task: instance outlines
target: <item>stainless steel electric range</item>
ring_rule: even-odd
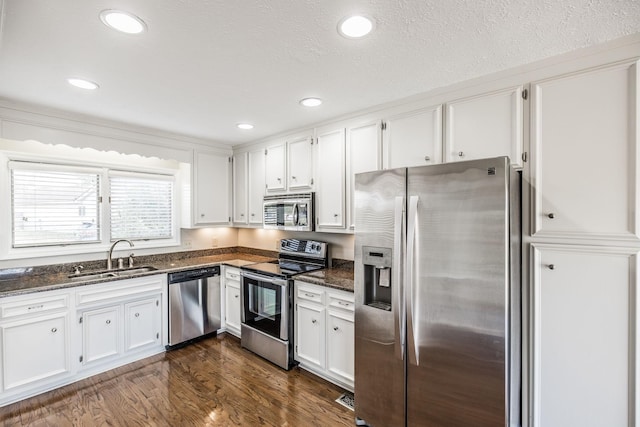
[[[253,264],[241,267],[242,284],[241,291],[243,305],[241,331],[241,345],[286,370],[290,369],[293,364],[293,279],[296,275],[322,269],[328,267],[328,244],[323,242],[295,239],[281,239],[278,262]]]

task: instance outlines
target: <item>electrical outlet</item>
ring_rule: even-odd
[[[215,237],[211,239],[211,245],[214,249],[215,248],[219,246],[219,242],[218,238],[215,238]]]
[[[192,243],[189,239],[188,241],[184,241],[183,243],[184,247],[189,248],[191,248],[192,244]]]

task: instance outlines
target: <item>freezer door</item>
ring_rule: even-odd
[[[405,422],[404,343],[403,290],[402,285],[405,205],[406,179],[406,168],[359,174],[355,179],[355,412],[356,417],[373,426],[403,426]]]
[[[510,168],[507,157],[408,169],[407,266],[406,274],[407,330],[407,426],[491,426],[508,425],[509,363],[508,359],[510,278],[509,190]]]

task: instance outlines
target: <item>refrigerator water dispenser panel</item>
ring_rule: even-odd
[[[364,282],[364,286],[365,290],[364,295],[365,300],[364,304],[368,306],[387,311],[391,311],[391,300],[392,282],[391,278],[392,252],[391,248],[387,248],[363,246]]]

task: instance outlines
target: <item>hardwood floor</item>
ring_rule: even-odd
[[[0,408],[0,425],[59,426],[91,426],[98,425],[121,426],[201,426],[226,425],[261,426],[354,426],[354,413],[334,401],[343,392],[340,388],[296,367],[288,372],[241,348],[239,339],[223,333],[179,349],[145,359],[5,407]]]

